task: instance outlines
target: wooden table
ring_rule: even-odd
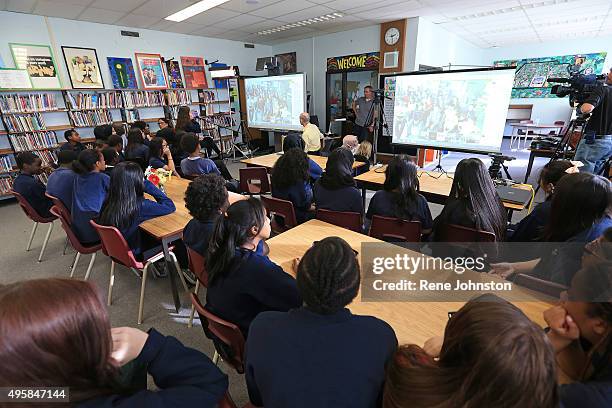
[[[359,294],[349,307],[354,314],[375,316],[385,321],[393,327],[400,344],[405,344],[409,343],[421,345],[430,337],[443,335],[444,329],[448,320],[448,312],[458,310],[465,302],[362,302]],[[270,259],[282,267],[286,273],[295,276],[292,265],[294,259],[303,255],[313,242],[331,236],[338,236],[347,241],[355,250],[361,251],[361,242],[383,242],[373,238],[317,220],[311,220],[270,239],[266,242],[270,248]],[[542,313],[554,303],[553,299],[526,289],[514,287],[513,291],[521,291],[529,301],[514,303],[517,307],[521,308],[530,319],[543,326],[544,322]],[[401,247],[398,251],[410,251]],[[477,272],[465,271],[473,274]]]
[[[564,125],[556,124],[545,124],[523,123],[514,123],[509,125],[513,128],[513,132],[511,136],[510,149],[515,139],[518,139],[517,148],[520,149],[520,137],[525,136],[525,146],[527,141],[528,131],[533,130],[539,130],[537,131],[546,130],[552,130],[557,132],[557,136],[561,131]],[[519,135],[518,132],[519,128],[525,131],[524,135]]]
[[[280,157],[281,155],[275,153],[266,155],[259,156],[248,159],[241,160],[241,162],[245,164],[249,167],[264,167],[271,170],[276,162]],[[308,155],[308,157],[318,164],[322,169],[325,169],[327,162],[328,157],[313,155]],[[354,161],[353,165],[353,169],[360,167],[366,164],[366,163]]]
[[[168,262],[169,256],[169,245],[174,241],[181,238],[183,230],[186,225],[192,218],[185,206],[184,198],[186,189],[191,181],[187,179],[174,177],[164,185],[166,194],[174,202],[176,209],[173,213],[148,220],[140,224],[140,228],[161,242],[164,254],[166,268],[169,272],[172,292],[175,307],[178,314],[181,305],[175,278],[173,271],[175,269],[173,263]],[[228,192],[229,196],[229,202],[232,203],[245,198],[245,197],[239,194]],[[183,277],[180,271],[176,272],[184,285]]]

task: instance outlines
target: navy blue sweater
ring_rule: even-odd
[[[531,242],[538,241],[543,232],[544,228],[548,221],[550,216],[552,200],[549,199],[537,205],[531,213],[524,218],[519,223],[509,227],[508,241],[513,242]]]
[[[394,331],[387,323],[374,317],[353,315],[347,308],[331,315],[320,315],[303,307],[287,312],[266,312],[259,315],[252,323],[246,347],[246,360],[245,374],[249,396],[253,404],[267,408],[334,407],[369,408],[379,406],[385,374],[385,366],[397,348],[397,341]]]
[[[45,196],[45,185],[32,175],[20,173],[13,182],[13,190],[22,195],[25,199],[41,217],[52,217],[52,215],[49,211],[52,205],[52,201]]]
[[[313,181],[315,181],[319,179],[323,173],[323,169],[314,161],[312,159],[308,158],[309,170],[308,172],[310,177]]]
[[[73,193],[74,181],[76,174],[71,168],[59,167],[49,176],[46,188],[47,193],[59,199],[69,211],[71,210]]]
[[[363,204],[361,194],[357,188],[349,186],[334,190],[330,190],[326,188],[317,180],[314,187],[314,196],[315,204],[317,209],[325,209],[333,211],[356,212],[363,214]]]
[[[313,199],[312,187],[308,181],[301,182],[303,183],[298,183],[287,188],[280,189],[272,185],[272,195],[273,197],[293,202],[292,203],[295,211],[297,222],[302,223],[309,219],[309,212]]]
[[[163,336],[154,329],[150,329],[148,338],[140,355],[136,358],[136,362],[146,365],[148,373],[152,376],[155,383],[159,390],[155,391],[143,390],[131,395],[112,395],[87,401],[78,405],[79,408],[128,408],[137,407],[158,408],[181,407],[216,407],[218,402],[223,396],[228,387],[228,378],[212,362],[208,357],[199,351],[186,347],[175,338]]]
[[[303,303],[298,291],[295,279],[283,271],[281,267],[272,262],[268,257],[249,250],[236,248],[234,260],[226,276],[211,281],[206,293],[207,309],[216,315],[239,326],[246,339],[249,327],[253,319],[260,313],[266,311],[286,311],[299,306]]]
[[[90,172],[83,175],[77,175],[74,180],[72,206],[71,205],[72,219],[72,226],[75,233],[81,242],[86,243],[99,242],[100,238],[97,233],[90,224],[90,220],[97,219],[98,215],[106,196],[110,182],[110,177],[104,173],[96,172]]]
[[[374,194],[370,202],[366,215],[366,224],[368,228],[374,215],[396,218],[400,218],[400,212],[396,205],[395,198],[396,193],[384,190],[380,190]],[[408,213],[413,216],[408,221],[420,221],[422,230],[432,229],[433,220],[426,198],[418,193],[416,202],[412,203],[410,208],[406,209]]]
[[[612,406],[612,378],[607,381],[565,384],[560,386],[560,399],[562,408],[604,408]]]

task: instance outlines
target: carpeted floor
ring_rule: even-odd
[[[55,225],[42,262],[36,261],[48,225],[40,225],[30,251],[25,250],[32,224],[24,215],[14,200],[0,201],[0,285],[26,279],[53,277],[68,277],[75,252],[70,248],[66,255],[62,255],[65,236],[59,224]],[[189,300],[187,296],[182,297],[183,308],[178,314],[173,310],[169,279],[158,279],[150,278],[147,282],[145,300],[143,330],[153,327],[165,334],[175,336],[185,344],[202,351],[211,357],[214,352],[212,344],[205,336],[200,326],[186,327],[189,314]],[[113,327],[124,326],[136,326],[137,312],[140,281],[132,272],[122,267],[117,267],[113,295],[113,304],[108,308]],[[246,403],[248,399],[243,376],[238,374],[224,363],[220,363],[220,368],[229,375],[231,395],[239,406]],[[100,253],[97,258],[90,279],[98,285],[102,294],[106,298],[110,265],[110,261]],[[517,180],[522,179],[527,160],[524,152],[505,152],[518,158],[509,163],[512,176]],[[450,172],[459,160],[467,155],[451,153],[443,159],[442,164]],[[84,276],[90,256],[82,256],[74,277],[80,278]],[[535,179],[546,159],[539,159],[535,164],[531,179]],[[237,177],[240,164],[228,163],[229,170]],[[432,213],[434,217],[440,212],[441,206],[432,204]],[[525,215],[525,211],[514,214],[513,222],[517,221]],[[368,202],[373,193],[369,192]],[[204,298],[204,290],[199,295]]]

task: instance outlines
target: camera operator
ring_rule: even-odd
[[[612,68],[606,78],[606,86],[599,86],[591,93],[579,107],[579,112],[586,114],[591,113],[591,117],[585,128],[584,135],[577,148],[574,159],[580,161],[585,165],[580,171],[590,172],[594,174],[601,172],[602,168],[606,161],[612,154],[612,85]]]
[[[360,143],[366,139],[373,143],[373,139],[371,136],[374,130],[374,121],[377,116],[374,110],[370,118],[368,117],[373,105],[375,96],[373,87],[368,85],[364,89],[364,96],[360,97],[356,100],[353,101],[352,108],[356,114],[355,124],[353,128],[353,133],[357,136]]]

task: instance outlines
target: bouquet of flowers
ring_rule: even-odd
[[[165,170],[162,168],[155,169],[150,166],[145,170],[144,177],[161,190],[164,191],[163,185],[171,179],[172,172]]]

